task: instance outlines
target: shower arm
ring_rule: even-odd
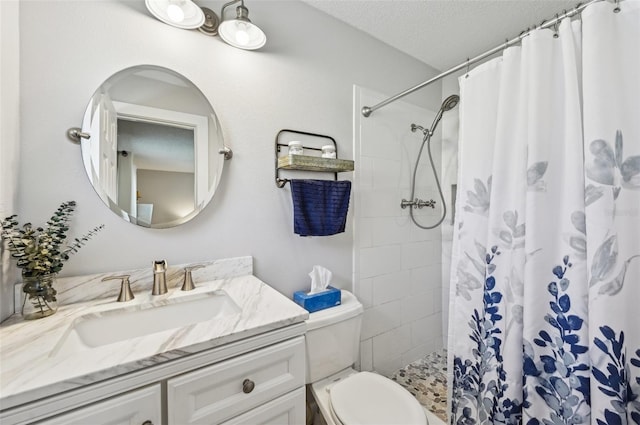
[[[432,78],[406,90],[391,97],[373,106],[366,106],[362,107],[361,112],[364,117],[369,117],[374,111],[383,107],[401,98],[456,72],[465,68],[468,70],[469,66],[502,51],[507,48],[520,43],[523,39],[536,29],[543,29],[553,27],[566,18],[575,16],[588,6],[606,0],[592,0],[584,4],[578,4],[574,9],[557,16],[549,21],[545,20],[539,25],[532,30],[528,28],[519,35],[511,40],[507,40],[501,45],[493,48],[446,71]]]

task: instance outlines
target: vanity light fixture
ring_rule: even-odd
[[[184,29],[193,29],[201,27],[205,21],[205,15],[201,8],[190,0],[145,0],[145,4],[150,13],[161,21],[169,25]]]
[[[232,0],[222,6],[220,18],[210,9],[206,7],[200,7],[191,0],[145,0],[146,7],[156,18],[165,23],[183,29],[193,29],[198,28],[202,33],[212,36],[218,35],[228,44],[234,47],[247,50],[255,50],[264,46],[266,42],[266,34],[248,18],[249,10],[244,4],[244,0]],[[225,8],[240,3],[236,8],[236,17],[232,19],[224,19]]]
[[[244,5],[244,0],[233,0],[223,5],[221,12],[221,22],[218,28],[218,32],[221,38],[227,43],[234,47],[247,50],[255,50],[260,48],[266,44],[266,36],[262,30],[248,19],[249,10]],[[225,20],[224,13],[226,8],[238,2],[241,4],[236,8],[236,18]]]

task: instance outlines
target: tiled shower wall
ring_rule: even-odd
[[[442,237],[442,287],[443,325],[444,347],[448,346],[448,324],[450,295],[450,272],[454,230],[453,219],[454,209],[452,205],[454,201],[452,194],[452,186],[456,184],[458,171],[457,163],[458,149],[459,106],[444,115],[441,122],[441,132],[442,136],[441,151],[442,162],[441,167],[441,180],[445,198],[450,206],[447,212],[447,216],[441,227]],[[443,100],[453,94],[459,94],[458,78],[465,73],[461,73],[447,77],[442,80]]]
[[[355,86],[354,95],[354,157],[356,165],[354,177],[354,292],[365,308],[361,335],[360,366],[362,370],[374,370],[387,375],[426,354],[442,348],[441,232],[439,228],[424,230],[417,227],[410,221],[408,209],[400,209],[401,200],[410,196],[411,173],[423,138],[422,132],[410,132],[411,122],[428,128],[435,113],[399,100],[365,118],[359,112],[362,106],[376,104],[387,97],[370,90]],[[440,201],[425,147],[419,170],[416,197],[426,200],[435,199],[440,206]],[[425,208],[414,212],[417,220],[424,225],[433,225],[439,217],[440,209]],[[439,171],[440,165],[439,131],[432,140],[433,156]]]

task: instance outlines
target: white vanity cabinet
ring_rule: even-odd
[[[185,374],[167,380],[168,416],[168,425],[219,424],[295,390],[304,388],[305,360],[304,338],[296,338]],[[304,390],[300,408],[304,415]]]
[[[179,358],[104,381],[35,401],[0,412],[1,425],[20,424],[65,425],[128,425],[247,424],[297,425],[305,423],[305,368],[304,323],[298,323],[287,327]]]
[[[94,403],[89,405],[38,423],[40,425],[84,425],[93,424],[126,425],[161,425],[162,411],[161,387],[159,383],[146,388],[133,391],[107,400]]]

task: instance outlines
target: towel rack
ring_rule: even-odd
[[[323,158],[319,156],[307,155],[292,155],[278,156],[283,146],[288,148],[288,144],[280,143],[280,138],[281,134],[286,132],[309,136],[329,139],[334,145],[337,158],[338,154],[337,144],[334,138],[325,135],[289,129],[282,129],[277,134],[275,140],[275,181],[278,188],[283,188],[290,179],[280,178],[279,173],[280,169],[286,170],[301,171],[328,172],[334,173],[334,179],[338,180],[337,175],[339,172],[354,171],[354,161],[335,158]],[[321,152],[321,148],[303,145],[303,149],[314,151]]]

